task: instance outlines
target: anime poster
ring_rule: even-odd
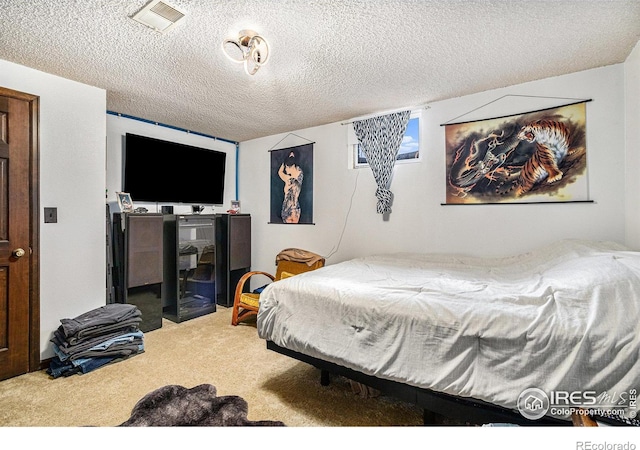
[[[519,203],[582,201],[588,200],[588,191],[586,159],[586,101],[575,104],[504,117],[449,125],[445,125],[446,147],[446,204]]]
[[[270,223],[301,224],[313,224],[313,143],[304,145],[275,150],[271,150],[271,190]]]

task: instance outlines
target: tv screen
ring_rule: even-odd
[[[128,133],[125,138],[125,146],[123,158],[123,191],[129,193],[134,202],[181,203],[223,205],[226,158],[226,153]]]

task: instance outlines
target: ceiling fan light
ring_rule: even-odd
[[[255,61],[251,58],[246,58],[244,62],[244,68],[245,72],[249,75],[253,75],[257,72],[260,67],[260,65],[255,63]]]
[[[227,39],[223,41],[223,51],[228,58],[235,62],[244,63],[245,72],[249,75],[254,75],[262,64],[263,65],[267,62],[269,55],[269,48],[268,44],[264,38],[260,36],[255,32],[250,30],[242,30],[237,39]]]
[[[223,51],[227,58],[234,62],[241,63],[244,61],[246,56],[245,51],[238,41],[230,39],[228,39],[223,42]]]
[[[250,47],[250,58],[258,65],[265,65],[269,57],[269,49],[268,45],[265,40],[258,36],[252,40],[252,44]]]

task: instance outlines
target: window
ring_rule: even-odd
[[[420,111],[414,111],[411,115],[396,160],[397,163],[417,162],[420,161],[420,132],[421,128]],[[350,127],[353,137],[351,146],[351,150],[353,163],[352,168],[368,167],[366,157],[357,139],[353,130],[353,126]]]

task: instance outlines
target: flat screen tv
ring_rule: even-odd
[[[134,134],[127,133],[125,137],[125,145],[123,157],[123,191],[129,193],[134,202],[178,203],[222,205],[224,196],[226,157],[226,153],[157,139]]]

